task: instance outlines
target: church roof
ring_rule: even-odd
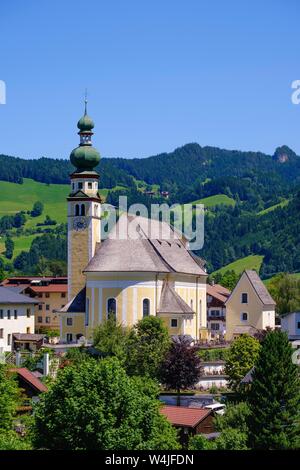
[[[140,216],[135,217],[124,213],[120,218],[108,237],[108,238],[97,245],[94,257],[90,261],[84,271],[89,272],[156,272],[169,273],[173,272],[196,275],[207,275],[203,269],[190,253],[186,246],[186,242],[182,235],[174,230],[169,224],[152,219],[148,219]]]
[[[86,288],[83,288],[79,293],[68,302],[65,306],[60,309],[55,311],[61,313],[78,313],[85,312],[86,304]]]
[[[164,281],[161,294],[159,307],[158,309],[158,313],[187,314],[192,314],[194,313],[192,309],[177,293],[171,283]]]

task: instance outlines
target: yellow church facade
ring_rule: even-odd
[[[68,304],[59,312],[61,341],[72,343],[77,341],[82,336],[91,341],[96,327],[107,319],[109,315],[113,315],[117,322],[126,327],[132,327],[145,316],[153,315],[161,317],[171,335],[187,334],[196,339],[207,338],[206,319],[206,273],[203,267],[203,261],[189,251],[187,241],[166,223],[126,214],[121,216],[111,232],[105,239],[101,240],[102,202],[98,192],[98,174],[94,169],[101,157],[91,143],[93,121],[87,116],[86,111],[78,124],[81,145],[72,151],[70,159],[76,169],[71,175],[71,193],[67,199],[68,209]]]

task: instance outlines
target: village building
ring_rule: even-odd
[[[300,340],[300,311],[295,311],[297,312],[291,312],[286,314],[281,317],[281,329],[286,332],[290,341],[295,341]]]
[[[101,241],[101,200],[98,190],[99,174],[94,170],[101,158],[98,152],[92,145],[92,139],[94,123],[88,116],[85,108],[84,116],[78,122],[80,145],[71,152],[70,160],[76,170],[71,174],[71,193],[67,199],[68,209],[68,303],[59,310],[61,341],[71,343],[76,342],[81,336],[91,341],[94,328],[112,315],[119,323],[130,327],[145,316],[152,315],[161,317],[171,335],[187,334],[197,340],[207,338],[206,301],[206,273],[201,259],[193,255],[188,249],[187,241],[166,223],[126,214],[122,215],[109,236]]]
[[[33,299],[9,289],[0,286],[0,353],[3,353],[12,351],[14,333],[23,333],[27,334],[34,333],[34,307],[37,302]]]
[[[208,336],[209,340],[224,340],[226,332],[226,307],[225,303],[230,295],[230,291],[226,288],[218,284],[207,284],[207,322]]]
[[[67,277],[44,277],[36,276],[32,277],[18,276],[10,277],[2,281],[1,285],[14,290],[19,293],[29,296],[29,297],[37,300],[34,313],[35,315],[35,333],[42,333],[51,330],[59,331],[59,318],[57,312],[58,309],[63,308],[67,301],[67,294],[68,290],[67,281]]]
[[[256,271],[251,270],[244,271],[237,284],[228,298],[225,303],[226,307],[226,340],[230,341],[242,334],[246,334],[254,335],[258,330],[262,330],[268,328],[275,329],[275,308],[276,304],[262,281]]]
[[[189,408],[182,406],[163,406],[160,411],[175,428],[179,429],[179,437],[180,441],[183,446],[187,445],[190,437],[197,434],[209,435],[214,432],[213,417],[213,412],[211,409]]]

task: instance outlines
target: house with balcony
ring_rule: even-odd
[[[225,338],[226,330],[226,307],[225,303],[230,295],[230,291],[226,288],[218,284],[207,284],[207,318],[208,340],[221,340]]]

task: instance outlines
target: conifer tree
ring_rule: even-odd
[[[299,433],[300,427],[300,387],[298,366],[292,362],[292,348],[285,333],[275,330],[267,334],[263,342],[259,357],[256,363],[251,387],[248,398],[250,408],[249,425],[249,435],[250,447],[257,449],[292,449],[300,447]]]

